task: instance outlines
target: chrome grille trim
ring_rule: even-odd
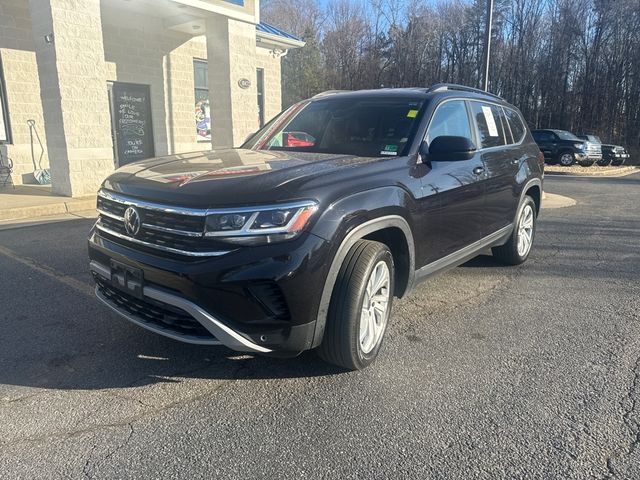
[[[116,215],[112,213],[99,208],[98,207],[97,211],[100,215],[104,215],[105,216],[121,222],[124,222],[124,218],[120,216]]]
[[[137,199],[133,200],[129,198],[115,193],[100,189],[98,193],[98,196],[114,202],[129,206],[133,206],[165,213],[169,213],[193,216],[207,216],[207,209],[195,209],[170,206],[152,203]]]
[[[219,208],[199,209],[164,205],[131,198],[102,189],[98,191],[98,196],[124,205],[131,206],[168,213],[201,217],[209,215],[239,213],[268,211],[279,208],[285,208],[289,209],[316,206],[317,202],[306,200],[274,204],[254,206],[249,205],[242,207]]]
[[[200,232],[188,231],[169,228],[151,224],[143,223],[141,227],[148,229],[184,236],[198,238],[202,238],[204,233]]]
[[[99,230],[107,234],[115,237],[124,240],[147,247],[152,248],[171,253],[194,257],[206,257],[221,256],[229,253],[232,251],[210,251],[206,252],[188,251],[173,248],[159,245],[137,239],[137,238],[124,235],[101,225],[100,221],[98,221],[95,226]]]
[[[281,228],[254,230],[250,229],[260,212],[282,208],[298,210],[287,225],[293,225],[301,213],[300,209],[318,206],[316,201],[304,200],[278,204],[229,208],[188,208],[154,203],[129,197],[100,188],[98,192],[98,212],[101,218],[95,226],[98,230],[120,239],[166,252],[194,257],[207,257],[224,255],[236,249],[227,250],[224,245],[210,244],[216,237],[262,235],[280,233]],[[242,230],[231,232],[206,232],[206,216],[211,215],[219,215],[251,212],[250,218]],[[131,237],[124,229],[124,213],[128,207],[138,207],[142,218],[141,233]],[[198,251],[202,248],[224,248],[225,250],[215,251]],[[202,245],[197,244],[198,239],[202,239]],[[165,238],[159,239],[163,233]],[[117,227],[112,221],[118,222]]]

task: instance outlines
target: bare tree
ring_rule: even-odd
[[[599,134],[605,139],[626,144],[640,154],[640,35],[640,0],[497,0],[495,4],[490,89],[519,107],[532,127],[554,127]],[[317,0],[263,0],[264,18],[303,37],[308,46],[290,54],[283,62],[286,104],[305,98],[325,88],[343,88],[350,89],[411,86],[425,86],[442,81],[480,86],[485,0],[440,0],[436,4],[419,0],[329,0],[322,8]]]

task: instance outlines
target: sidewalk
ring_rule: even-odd
[[[35,219],[46,216],[69,214],[95,209],[96,203],[96,196],[92,196],[77,198],[64,197],[53,194],[50,186],[30,185],[20,185],[15,188],[7,187],[0,189],[0,222],[11,220],[24,220]]]
[[[552,209],[568,207],[576,205],[577,202],[572,198],[556,194],[544,192],[542,202],[542,209]]]

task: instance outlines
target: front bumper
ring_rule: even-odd
[[[576,161],[580,162],[581,161],[592,161],[596,162],[602,160],[603,157],[602,154],[576,152],[574,156],[575,156]]]
[[[143,286],[143,296],[177,308],[188,314],[211,334],[210,338],[202,335],[179,333],[175,330],[150,321],[119,305],[106,295],[102,286],[111,281],[111,273],[109,268],[92,261],[90,265],[91,273],[100,278],[99,283],[96,287],[96,295],[99,299],[113,310],[137,325],[173,339],[195,344],[206,345],[219,345],[223,344],[234,350],[265,353],[273,351],[255,343],[229,327],[194,303],[174,294],[152,287]]]
[[[325,241],[308,233],[291,242],[239,250],[217,258],[190,260],[157,256],[102,236],[94,229],[89,238],[90,268],[97,284],[96,295],[106,305],[136,325],[173,339],[189,343],[209,345],[224,345],[234,350],[284,356],[294,356],[314,346],[315,321],[328,262],[323,257],[329,250]],[[111,278],[111,259],[142,271],[144,280],[141,299],[114,287]]]

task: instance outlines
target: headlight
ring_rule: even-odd
[[[584,143],[578,143],[574,144],[574,147],[582,151],[585,151],[586,149],[586,144]]]
[[[244,245],[259,245],[292,239],[302,232],[318,208],[317,202],[307,201],[264,207],[258,207],[242,209],[225,209],[215,210],[206,217],[205,237],[213,237],[226,242]]]

